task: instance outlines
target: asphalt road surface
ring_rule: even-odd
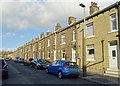
[[[33,68],[32,68],[29,66],[24,66],[24,65],[20,63],[16,63],[12,61],[8,61],[7,64],[8,62],[9,74],[9,78],[5,80],[2,81],[2,83],[3,85],[8,84],[86,84],[91,85],[89,84],[94,84],[94,85],[98,83],[95,83],[85,80],[81,78],[74,78],[68,77],[63,79],[59,79],[56,75],[52,74],[46,74],[45,70],[41,70]]]

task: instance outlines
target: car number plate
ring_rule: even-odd
[[[72,70],[76,70],[76,68],[69,68]]]

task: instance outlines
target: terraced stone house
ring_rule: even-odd
[[[68,20],[68,24],[66,27],[62,28],[61,28],[60,24],[57,24],[55,27],[55,32],[47,32],[45,37],[45,33],[41,33],[40,37],[32,40],[21,47],[20,47],[13,53],[14,57],[19,56],[26,59],[27,58],[35,58],[46,59],[51,61],[58,60],[68,60],[76,62],[80,67],[81,69],[83,66],[83,60],[84,62],[85,60],[84,65],[87,69],[87,73],[89,73],[105,75],[111,76],[118,77],[120,76],[120,2],[117,2],[101,10],[99,8],[95,2],[91,2],[90,11],[90,16],[87,16],[85,20],[86,28],[83,28],[84,24],[84,20],[83,19],[78,21],[75,20],[77,19],[73,17],[69,17]],[[85,33],[85,37],[83,37],[83,29]],[[84,61],[83,59],[83,54],[84,55]]]

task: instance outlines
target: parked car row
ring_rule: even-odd
[[[25,62],[24,60],[24,65],[31,66],[32,68],[41,69],[45,69],[46,71],[46,73],[52,73],[57,75],[59,79],[60,78],[61,79],[66,76],[75,76],[73,77],[78,78],[80,73],[78,65],[77,66],[76,62],[67,61],[63,60],[58,60],[51,62],[47,60],[40,59],[34,58],[36,59],[30,58],[28,58]]]
[[[24,63],[24,59],[19,57],[15,57],[17,58],[13,61],[15,62],[18,63]]]

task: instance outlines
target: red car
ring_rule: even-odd
[[[34,59],[32,58],[28,58],[24,63],[24,65],[30,65],[32,60]]]

